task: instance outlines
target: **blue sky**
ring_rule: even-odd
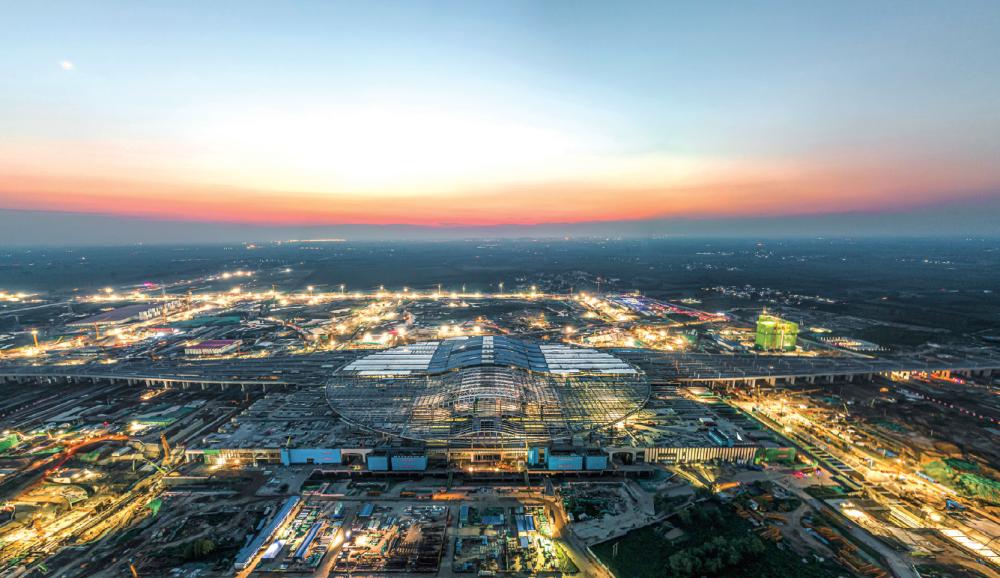
[[[58,2],[9,4],[0,79],[0,209],[108,214],[127,217],[281,225],[393,224],[464,226],[685,218],[761,217],[883,211],[994,199],[1000,180],[1000,2],[909,2],[590,3],[586,2],[215,2]]]

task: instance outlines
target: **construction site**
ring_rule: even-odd
[[[11,576],[78,578],[258,576],[641,576],[666,568],[675,576],[809,575],[914,578],[944,565],[990,576],[999,565],[992,540],[998,533],[996,361],[985,350],[964,355],[899,355],[852,335],[866,324],[782,307],[717,313],[694,308],[698,300],[668,301],[635,294],[552,293],[525,283],[488,294],[476,290],[412,289],[360,291],[311,287],[291,291],[262,287],[257,272],[236,269],[167,291],[115,288],[78,299],[78,306],[37,330],[7,340],[0,366],[2,434],[0,438],[0,563]],[[189,290],[239,282],[239,290]]]
[[[399,572],[436,573],[441,563],[445,544],[445,533],[449,523],[449,508],[444,505],[404,503],[383,504],[370,502],[360,503],[350,529],[345,536],[345,542],[333,565],[333,571],[351,574],[386,572]]]

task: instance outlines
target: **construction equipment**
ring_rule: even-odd
[[[774,542],[778,542],[782,540],[782,536],[779,529],[775,526],[767,525],[768,526],[763,526],[757,529],[757,534]]]
[[[133,453],[132,462],[132,470],[135,471],[136,459],[141,460],[149,464],[158,471],[162,474],[167,474],[168,470],[164,467],[144,455],[140,452]]]
[[[161,446],[163,451],[163,461],[165,462],[169,460],[171,452],[171,449],[165,434],[161,432],[160,437]]]
[[[717,493],[729,490],[738,488],[741,486],[741,482],[737,481],[730,481],[726,482],[717,482],[712,484],[712,490]]]

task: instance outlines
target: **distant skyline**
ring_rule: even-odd
[[[583,2],[223,2],[213,3],[55,2],[10,4],[0,67],[0,229],[0,244],[23,244],[34,237],[58,244],[104,239],[108,242],[260,239],[288,231],[347,231],[364,238],[427,238],[501,234],[749,235],[868,234],[1000,234],[992,215],[1000,198],[1000,2],[971,0],[959,3],[911,1],[811,3]]]
[[[1000,238],[996,215],[1000,214],[1000,199],[962,203],[949,203],[899,211],[833,213],[799,216],[715,218],[683,218],[517,225],[435,227],[403,224],[378,225],[362,224],[334,225],[268,225],[249,223],[213,223],[46,211],[22,211],[0,210],[0,247],[81,246],[105,246],[143,244],[222,244],[335,238],[350,241],[375,241],[541,238],[740,238],[746,239],[911,237],[916,238]]]

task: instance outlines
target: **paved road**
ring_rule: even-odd
[[[879,554],[888,566],[892,574],[897,578],[920,578],[920,576],[905,555],[896,552],[862,528],[845,517],[842,522],[849,530],[851,537],[863,543]],[[808,504],[816,511],[822,511],[828,507],[820,500],[813,497],[801,489],[794,486],[781,486],[787,490],[793,493],[804,502]]]

